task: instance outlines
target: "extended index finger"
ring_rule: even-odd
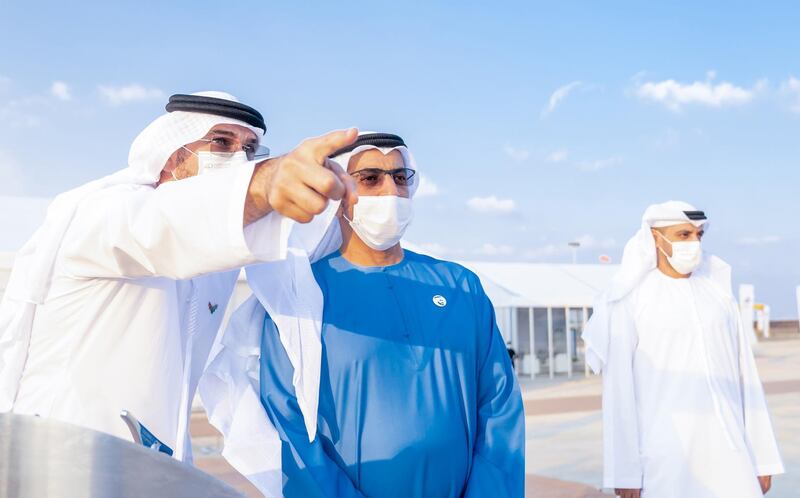
[[[342,198],[350,205],[355,205],[358,201],[358,195],[356,191],[356,187],[355,180],[336,162],[326,158],[324,166],[329,169],[341,180],[345,188],[345,193]]]
[[[323,165],[325,159],[334,152],[355,142],[359,131],[355,128],[348,128],[350,129],[333,131],[317,137],[308,139],[301,145],[305,150],[312,155],[317,163]]]

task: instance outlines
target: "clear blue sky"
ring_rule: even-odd
[[[642,211],[651,202],[682,198],[706,210],[714,222],[705,246],[733,264],[736,282],[754,282],[758,300],[770,304],[778,317],[795,317],[794,286],[800,283],[798,212],[800,105],[800,8],[793,2],[634,2],[187,2],[49,2],[4,0],[0,24],[0,195],[49,196],[124,166],[129,145],[135,134],[162,111],[167,95],[211,89],[226,90],[263,111],[270,128],[266,142],[275,152],[285,151],[305,137],[350,125],[402,134],[413,149],[427,185],[417,203],[417,218],[407,237],[452,259],[569,261],[568,240],[581,239],[580,262],[595,262],[602,253],[618,262],[624,242],[637,228]]]

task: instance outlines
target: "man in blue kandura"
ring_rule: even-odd
[[[343,497],[404,498],[489,497],[524,497],[524,415],[520,392],[491,303],[475,274],[459,265],[402,249],[399,242],[412,217],[412,199],[418,181],[414,162],[402,139],[396,135],[365,133],[350,146],[331,155],[356,181],[359,202],[353,205],[342,204],[336,213],[342,234],[339,249],[310,266],[323,297],[318,419],[314,441],[309,441],[293,381],[295,370],[274,321],[265,314],[260,355],[260,400],[281,441],[282,494],[288,498]]]

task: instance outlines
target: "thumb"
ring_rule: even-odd
[[[303,144],[303,148],[314,157],[315,161],[320,164],[324,164],[325,159],[334,152],[355,142],[358,135],[358,128],[347,128],[349,129],[333,131],[320,136],[308,139]]]

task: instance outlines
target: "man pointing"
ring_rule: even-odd
[[[118,413],[127,409],[180,458],[189,458],[188,418],[194,392],[242,265],[284,258],[292,220],[307,222],[325,209],[328,199],[355,198],[351,182],[336,164],[325,162],[328,154],[356,139],[357,130],[339,131],[308,140],[284,156],[266,160],[259,142],[267,127],[260,113],[221,91],[171,97],[165,113],[145,128],[130,146],[128,168],[55,197],[42,226],[18,254],[0,310],[0,410],[58,419],[130,439],[130,434]]]

